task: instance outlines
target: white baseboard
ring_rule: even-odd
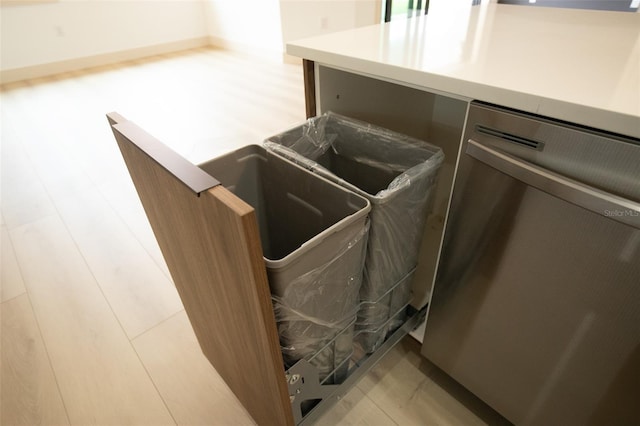
[[[199,47],[208,46],[210,42],[208,37],[199,37],[199,38],[184,40],[132,49],[67,60],[62,61],[0,71],[0,83],[4,84],[34,78],[38,78],[61,73],[83,69],[102,66],[125,61],[151,56],[179,51]]]

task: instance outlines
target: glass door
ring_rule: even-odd
[[[394,19],[404,19],[428,13],[429,4],[429,0],[385,0],[384,20],[386,23]]]

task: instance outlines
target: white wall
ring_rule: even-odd
[[[380,22],[381,0],[281,0],[280,3],[283,39],[284,43],[298,39],[332,32],[350,29],[362,26],[375,24]]]
[[[204,16],[204,3],[199,0],[59,0],[54,2],[17,5],[2,5],[0,13],[0,69],[7,70],[118,52],[206,37],[207,31]]]
[[[200,45],[210,42],[215,45],[259,53],[281,60],[285,43],[295,39],[377,23],[380,19],[381,0],[91,0],[53,0],[40,3],[28,1],[23,4],[0,6],[0,78],[5,82],[122,60]]]
[[[289,41],[310,36],[368,25],[380,22],[381,0],[207,0],[207,21],[212,43],[219,46],[263,53],[280,57],[284,51],[284,45]]]
[[[282,36],[280,18],[280,7],[279,0],[206,0],[206,14],[208,31],[212,44],[233,49],[245,50],[281,58],[282,50]]]

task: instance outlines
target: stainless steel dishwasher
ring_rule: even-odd
[[[473,102],[469,111],[435,286],[428,314],[422,354],[516,425],[556,425],[587,424],[640,425],[640,141],[608,134]]]

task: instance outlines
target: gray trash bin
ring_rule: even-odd
[[[199,165],[205,171],[219,180],[221,184],[252,206],[256,211],[263,252],[285,364],[287,369],[304,357],[319,369],[321,380],[339,384],[345,377],[353,347],[354,324],[356,319],[369,224],[368,219],[370,204],[366,199],[310,172],[256,145],[251,145]]]
[[[356,120],[330,113],[309,120],[302,125],[268,139],[264,144],[267,148],[367,198],[371,203],[371,223],[361,296],[361,304],[357,321],[357,340],[366,352],[372,352],[382,343],[388,334],[402,324],[405,318],[405,308],[410,303],[412,281],[425,224],[431,205],[438,170],[445,157],[441,149],[416,139]]]

